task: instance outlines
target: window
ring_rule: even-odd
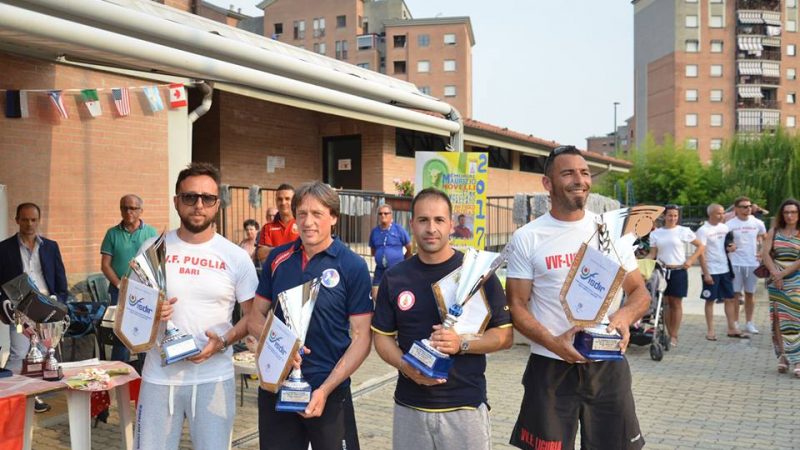
[[[325,36],[325,18],[314,18],[312,24],[313,22],[313,37],[317,38]]]
[[[440,136],[427,133],[399,128],[396,128],[396,155],[406,157],[414,157],[415,151],[445,151],[445,139]]]
[[[424,73],[426,73],[430,71],[430,61],[426,60],[421,60],[423,61],[418,61],[417,66],[417,72]]]
[[[430,35],[428,34],[419,34],[417,38],[419,48],[420,47],[428,47],[430,44]]]
[[[788,44],[786,48],[786,54],[789,56],[795,56],[796,54],[796,46],[793,44]]]
[[[443,66],[445,72],[451,72],[456,71],[456,61],[454,60],[444,60]]]
[[[796,78],[796,69],[794,68],[788,68],[787,71],[786,76],[788,80],[795,80]]]
[[[697,0],[686,0],[686,3],[697,3]]]
[[[455,45],[456,43],[456,35],[451,33],[447,33],[449,34],[444,34],[443,41],[445,46],[446,45]]]
[[[722,139],[716,138],[714,138],[710,140],[710,149],[713,150],[717,150],[721,149],[722,145]]]
[[[697,89],[687,89],[685,92],[685,100],[688,102],[696,102],[698,99],[698,93]]]
[[[791,8],[793,8],[797,6],[796,0],[786,0],[785,5],[786,3],[786,7]]]
[[[447,97],[455,97],[456,95],[456,86],[450,85],[446,85],[444,88],[444,96]]]
[[[520,154],[520,171],[524,172],[539,173],[544,173],[544,162],[547,157],[539,156],[535,156]]]
[[[789,104],[795,104],[796,102],[796,93],[794,92],[788,92],[786,98],[786,103]]]
[[[709,26],[712,28],[722,28],[723,26],[723,19],[721,15],[711,15],[709,19]]]
[[[723,49],[723,41],[717,40],[712,40],[711,43],[711,47],[710,51],[713,53],[722,53]]]
[[[797,127],[796,126],[796,117],[794,116],[787,116],[786,119],[786,127],[791,128]]]
[[[696,40],[686,40],[685,43],[685,51],[691,53],[695,53],[699,51],[699,42]]]
[[[274,23],[274,34],[277,35],[281,35],[283,32],[283,24],[281,23]]]
[[[419,88],[419,92],[426,95],[431,95],[431,88],[428,86],[422,86],[420,87]]]
[[[787,20],[786,23],[786,31],[792,32],[796,32],[797,30],[797,22],[794,20]]]
[[[346,60],[348,57],[348,43],[345,39],[340,41],[335,41],[335,58],[341,60]]]
[[[711,77],[721,77],[722,75],[723,70],[723,66],[719,64],[715,64],[710,66],[710,73]]]
[[[397,35],[393,36],[393,44],[394,48],[405,48],[406,44],[406,36],[404,35]]]
[[[723,3],[723,0],[711,0],[710,3],[715,4],[713,3],[719,4]]]
[[[394,74],[405,74],[406,72],[406,61],[394,61],[393,66],[394,70]]]
[[[319,49],[318,53],[324,55],[326,54],[326,43],[322,42],[323,43],[319,43]]]
[[[363,35],[357,36],[357,46],[358,50],[367,50],[372,48],[376,46],[375,43],[375,35],[370,34]]]
[[[723,98],[723,91],[720,89],[712,89],[710,92],[710,98],[711,102],[721,102]]]
[[[694,15],[687,15],[685,18],[685,26],[688,28],[697,28],[698,26],[698,16]]]
[[[697,150],[698,146],[698,140],[695,138],[688,138],[686,141],[686,149],[693,150]]]
[[[685,115],[685,126],[690,127],[696,127],[698,123],[698,118],[697,114],[693,113],[691,113]]]
[[[367,62],[363,63],[358,63],[357,66],[361,68],[369,70],[370,68],[370,64]]]
[[[687,64],[685,68],[685,76],[688,77],[697,77],[698,75],[698,66],[694,64]]]
[[[336,20],[337,28],[345,28],[347,24],[346,15],[340,15],[336,17]]]
[[[489,162],[488,164],[490,168],[512,169],[511,151],[508,149],[497,147],[489,147],[486,151],[488,152]],[[484,151],[483,149],[474,149],[477,151]]]
[[[293,28],[293,35],[294,39],[304,39],[305,37],[305,22],[306,21],[303,20],[299,21],[294,21]]]
[[[710,123],[711,127],[721,127],[722,125],[723,118],[722,114],[711,114],[710,119]]]

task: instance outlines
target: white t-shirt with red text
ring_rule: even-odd
[[[527,224],[515,232],[510,243],[512,250],[508,260],[507,278],[531,280],[533,284],[529,305],[529,309],[535,319],[545,327],[555,336],[561,335],[571,327],[560,301],[560,292],[581,244],[585,242],[594,248],[598,246],[597,236],[592,236],[596,229],[597,215],[586,210],[583,220],[571,222],[560,221],[554,218],[548,213]],[[620,247],[616,251],[624,270],[628,272],[639,269],[631,246]],[[556,359],[562,359],[543,346],[531,341],[531,352],[537,354]],[[611,314],[619,308],[620,292],[606,313]],[[614,252],[609,256],[615,260]]]
[[[218,234],[203,244],[192,244],[182,241],[178,236],[175,229],[166,234],[166,262],[167,298],[177,297],[171,321],[183,332],[192,334],[201,350],[209,340],[204,333],[210,328],[219,334],[230,329],[234,303],[248,301],[254,297],[258,282],[254,266],[246,251]],[[224,353],[216,353],[207,360],[199,364],[185,360],[161,367],[160,345],[148,351],[142,378],[149,383],[165,385],[189,385],[223,381],[234,377],[231,347]],[[165,328],[162,323],[158,339],[160,344]]]
[[[748,220],[742,221],[737,216],[725,223],[733,234],[736,247],[736,251],[730,254],[730,260],[732,265],[737,266],[752,267],[756,268],[759,264],[756,256],[757,250],[757,237],[766,233],[764,222],[752,216],[748,216]]]

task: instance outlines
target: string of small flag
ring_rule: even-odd
[[[131,111],[130,95],[129,91],[141,89],[153,113],[166,109],[160,93],[160,87],[168,87],[170,108],[177,109],[188,105],[184,83],[174,83],[162,85],[140,86],[113,88],[70,89],[30,89],[24,90],[0,89],[6,93],[6,100],[5,117],[10,118],[29,118],[29,94],[46,94],[62,119],[69,119],[69,114],[64,99],[64,93],[79,92],[82,101],[92,117],[97,117],[102,115],[99,92],[110,91],[117,114],[122,117],[130,115]]]

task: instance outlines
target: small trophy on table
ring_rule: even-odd
[[[450,273],[432,286],[443,321],[444,328],[453,330],[467,339],[480,336],[485,330],[491,316],[491,310],[482,288],[507,258],[510,249],[507,247],[501,254],[469,248],[466,252],[460,268]],[[432,347],[428,338],[414,341],[407,354],[403,355],[402,359],[426,376],[432,378],[446,379],[454,359]]]
[[[649,206],[639,206],[611,211],[600,215],[595,234],[598,236],[599,250],[583,243],[574,260],[560,293],[560,300],[568,320],[574,325],[586,327],[575,334],[574,345],[577,351],[590,360],[619,360],[623,358],[620,346],[622,336],[616,331],[609,332],[603,323],[607,312],[622,284],[625,274],[622,263],[615,248],[633,245],[636,238],[649,233],[655,220],[663,211],[663,207]]]
[[[278,300],[286,323],[299,341],[297,345],[301,354],[311,317],[315,307],[320,288],[321,281],[318,277],[301,285],[278,294]],[[283,412],[304,412],[311,398],[312,388],[304,379],[300,368],[292,370],[288,378],[281,384],[276,405],[276,411]]]

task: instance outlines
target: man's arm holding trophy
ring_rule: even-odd
[[[620,347],[621,352],[624,353],[627,347],[630,336],[629,326],[641,318],[647,312],[650,302],[650,296],[645,286],[643,278],[641,274],[638,270],[634,270],[626,274],[622,284],[622,288],[626,295],[626,299],[625,304],[609,317],[609,323],[607,327],[608,332],[615,330],[622,336]]]
[[[186,359],[198,364],[203,362],[218,352],[223,351],[231,344],[247,336],[248,332],[248,317],[253,304],[252,298],[240,303],[242,313],[242,317],[233,328],[222,334],[218,334],[212,330],[206,330],[205,334],[208,338],[208,342],[199,354]]]
[[[257,295],[252,301],[247,309],[242,316],[244,318],[238,323],[243,323],[246,331],[247,335],[258,337],[261,336],[272,301]],[[300,369],[302,361],[302,357],[300,353],[296,353],[293,358],[293,369]],[[302,354],[308,354],[312,351],[303,345],[302,350]]]

